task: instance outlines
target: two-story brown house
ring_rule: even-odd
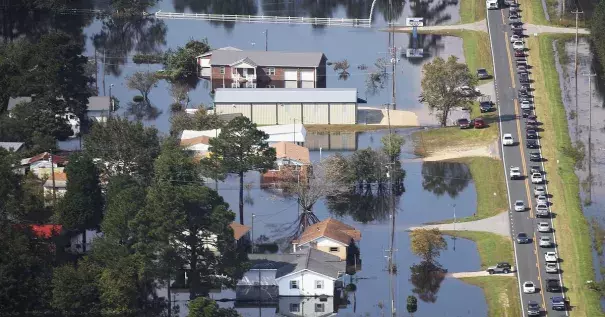
[[[197,57],[197,61],[200,77],[211,80],[213,90],[217,88],[326,88],[326,63],[327,59],[323,53],[315,52],[288,52],[266,51],[246,51],[231,47],[225,47],[204,54]]]

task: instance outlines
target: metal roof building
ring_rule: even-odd
[[[264,89],[245,88],[239,89],[226,89],[218,88],[214,99],[215,113],[219,114],[240,113],[260,125],[301,123],[306,124],[357,124],[357,108],[358,102],[357,89],[352,88],[336,89],[308,88],[292,89],[286,88]]]
[[[268,51],[246,51],[231,47],[227,47],[209,52],[199,56],[197,58],[210,56],[210,63],[212,66],[223,65],[231,65],[244,59],[248,59],[255,64],[262,66],[287,67],[318,67],[325,55],[319,52],[290,52]]]

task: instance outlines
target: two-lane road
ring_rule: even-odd
[[[512,34],[508,24],[508,9],[488,10],[487,14],[489,34],[491,40],[497,103],[500,119],[500,139],[505,132],[512,134],[516,143],[514,146],[503,146],[502,150],[509,200],[512,239],[515,247],[515,258],[518,274],[522,308],[522,316],[527,316],[527,305],[529,300],[536,301],[540,305],[543,311],[542,316],[565,316],[569,313],[551,310],[549,301],[551,296],[562,296],[562,294],[546,292],[546,278],[552,278],[561,279],[560,274],[545,273],[545,265],[544,252],[549,251],[555,251],[555,248],[539,248],[538,241],[541,236],[546,235],[554,239],[554,233],[538,233],[537,228],[539,222],[548,222],[552,228],[551,218],[536,218],[535,209],[534,185],[530,183],[529,166],[537,165],[543,167],[540,162],[530,162],[529,152],[539,151],[526,149],[525,126],[525,121],[522,117],[517,95],[519,84],[512,47],[509,39]],[[520,167],[525,178],[521,180],[510,180],[508,173],[510,166]],[[535,294],[523,294],[521,285],[526,281],[532,281],[539,288]],[[530,244],[516,244],[516,235],[522,232],[533,238]],[[513,205],[516,200],[522,200],[528,208],[525,212],[514,212]],[[541,143],[548,140],[539,139]]]

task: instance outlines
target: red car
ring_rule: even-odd
[[[515,57],[525,57],[525,52],[522,50],[515,50],[515,54],[514,52]]]
[[[474,128],[478,128],[477,129],[486,127],[486,125],[483,118],[475,118],[474,121]]]

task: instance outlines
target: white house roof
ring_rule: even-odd
[[[93,96],[88,99],[88,111],[109,111],[110,109],[110,97],[106,96]]]
[[[269,135],[268,143],[275,143],[284,141],[287,142],[304,142],[306,135],[306,130],[302,124],[288,124],[284,125],[262,126],[257,129],[263,131]],[[213,129],[211,130],[198,131],[194,130],[184,130],[181,135],[181,140],[191,139],[202,136],[206,136],[212,138],[217,136],[221,133],[221,129]]]
[[[270,89],[260,88],[217,88],[215,94],[214,103],[225,103],[229,104],[234,103],[357,103],[357,89],[353,88],[277,88]]]
[[[23,142],[0,142],[0,148],[4,148],[5,150],[15,152],[13,151],[18,151],[24,144]]]
[[[325,54],[318,52],[290,52],[268,51],[246,51],[231,47],[211,51],[197,57],[203,57],[210,56],[210,64],[213,66],[221,66],[230,65],[237,61],[246,58],[248,58],[258,65],[261,66],[288,67],[319,67]]]
[[[7,110],[10,111],[15,108],[15,106],[21,103],[25,103],[33,101],[32,100],[32,98],[28,96],[24,96],[20,97],[10,97],[9,99],[8,106]]]

